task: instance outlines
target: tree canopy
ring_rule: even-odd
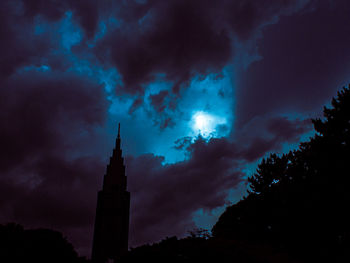
[[[343,88],[332,101],[330,108],[324,107],[324,119],[317,118],[312,120],[316,134],[307,142],[301,143],[298,149],[281,156],[273,154],[261,161],[255,174],[248,179],[250,190],[247,197],[236,204],[226,209],[212,230],[214,237],[249,239],[258,242],[266,242],[287,250],[292,255],[298,258],[313,260],[316,256],[319,260],[327,258],[331,262],[343,262],[345,256],[349,260],[350,242],[350,217],[348,211],[350,200],[349,184],[350,180],[350,168],[349,164],[350,156],[350,88]]]
[[[20,225],[14,223],[10,223],[6,225],[0,225],[0,262],[13,263],[21,262],[22,263],[28,262],[45,263],[49,262],[52,263],[82,263],[87,262],[85,259],[78,256],[71,243],[68,242],[66,238],[64,238],[60,232],[48,229],[32,229],[26,230]]]

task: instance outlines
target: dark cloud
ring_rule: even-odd
[[[166,128],[168,127],[172,127],[175,123],[173,120],[172,112],[168,109],[173,109],[174,106],[172,102],[172,95],[170,95],[168,90],[163,90],[155,94],[153,94],[149,95],[149,98],[150,104],[153,108],[155,112],[154,113],[152,109],[148,111],[149,115],[153,117],[153,123],[157,126],[159,126],[161,130]]]
[[[227,4],[223,7],[227,10],[223,10],[224,17],[236,36],[241,40],[249,40],[264,23],[272,22],[273,19],[277,19],[281,15],[286,15],[294,12],[303,6],[308,1],[278,0],[262,0],[258,1],[250,0],[237,0],[235,1],[223,1]]]
[[[38,15],[43,17],[49,21],[56,21],[62,18],[67,11],[71,11],[73,13],[73,17],[81,26],[85,32],[88,39],[92,39],[96,31],[99,18],[99,14],[100,10],[104,5],[105,1],[101,1],[85,0],[83,1],[65,0],[58,1],[54,0],[23,0],[23,13],[24,17],[32,19],[34,17]]]
[[[1,173],[0,180],[0,208],[2,212],[0,218],[1,222],[15,222],[31,228],[40,227],[46,227],[62,231],[81,253],[88,255],[90,254],[90,247],[92,240],[92,228],[95,210],[97,186],[101,184],[97,174],[102,174],[104,170],[101,161],[97,158],[81,158],[70,161],[65,159],[61,156],[42,156],[40,161],[34,162],[30,164],[18,164],[16,168],[6,173]],[[79,231],[79,235],[75,233]]]
[[[18,1],[19,5],[21,2],[23,5],[23,15],[28,18],[32,18],[35,16],[40,14],[50,21],[55,21],[59,19],[63,16],[67,9],[67,1],[44,0],[24,0],[22,1]]]
[[[1,182],[5,184],[4,189],[12,189],[6,195],[2,191],[1,197],[7,200],[6,204],[11,206],[11,213],[6,215],[8,220],[14,220],[30,226],[46,226],[63,229],[70,227],[90,227],[94,214],[91,205],[95,203],[95,195],[91,190],[95,188],[94,185],[99,185],[95,172],[103,172],[103,167],[98,159],[88,158],[81,158],[70,161],[63,159],[59,156],[48,156],[38,162],[22,166],[1,177]]]
[[[84,1],[83,5],[81,1],[45,1],[39,0],[27,1],[14,0],[16,1],[0,1],[0,34],[1,38],[0,47],[0,78],[4,78],[9,76],[24,67],[47,65],[54,69],[65,70],[71,66],[71,62],[69,58],[70,54],[66,55],[62,49],[61,51],[62,33],[59,23],[60,19],[63,19],[67,11],[71,11],[75,20],[81,25],[88,38],[92,38],[96,30],[98,18],[98,10],[93,1]]]
[[[33,71],[14,75],[2,81],[0,92],[0,186],[0,208],[2,212],[0,218],[2,222],[11,221],[21,223],[28,227],[48,227],[61,230],[70,238],[75,238],[68,229],[72,228],[76,230],[82,228],[89,230],[93,221],[94,211],[92,207],[95,203],[97,187],[100,183],[97,175],[103,173],[103,167],[98,156],[87,156],[81,153],[82,149],[78,148],[83,132],[90,138],[94,137],[93,128],[103,125],[107,105],[102,87],[94,81],[68,73],[50,73]]]
[[[84,0],[86,1],[70,1],[70,5],[73,11],[73,15],[84,30],[88,39],[92,39],[94,36],[96,32],[98,24],[99,18],[99,11],[105,1],[99,2],[101,1],[88,0]]]
[[[217,2],[209,1],[147,1],[143,3],[128,2],[121,6],[122,11],[118,13],[122,25],[115,30],[108,33],[98,44],[96,50],[97,55],[103,63],[109,63],[117,68],[122,75],[124,92],[140,95],[144,94],[145,85],[155,80],[160,75],[172,83],[172,92],[177,94],[188,85],[192,77],[205,76],[209,74],[220,74],[222,70],[231,60],[233,56],[233,39],[245,40],[254,33],[263,24],[282,14],[290,12],[300,6],[293,1],[221,1]],[[180,97],[174,96],[171,100],[176,100]],[[159,111],[158,103],[154,110]]]
[[[173,81],[175,89],[181,84],[187,81],[195,74],[204,74],[218,72],[228,61],[230,57],[230,40],[227,34],[222,30],[216,31],[205,17],[197,10],[196,5],[178,2],[169,6],[164,6],[162,10],[152,10],[149,20],[143,23],[151,23],[150,27],[145,24],[145,28],[133,27],[128,30],[122,28],[110,33],[99,45],[98,53],[109,51],[104,58],[111,61],[121,73],[126,91],[132,93],[143,93],[142,84],[147,84],[154,80],[157,74],[164,73],[167,79]]]
[[[0,34],[1,38],[0,47],[0,78],[6,77],[12,74],[17,68],[26,64],[37,64],[48,53],[50,45],[50,41],[43,36],[34,36],[33,31],[33,25],[25,23],[23,17],[14,2],[13,3],[6,1],[1,1],[0,6]],[[26,46],[22,44],[26,42]]]
[[[267,153],[274,151],[280,151],[283,143],[287,142],[292,143],[300,141],[301,135],[302,135],[308,132],[312,129],[312,125],[311,120],[301,120],[299,119],[291,120],[285,117],[279,117],[265,116],[264,118],[260,117],[256,117],[242,127],[234,136],[237,142],[240,146],[239,156],[247,162],[252,162],[256,161]]]
[[[102,124],[105,114],[107,104],[104,101],[104,95],[102,87],[93,81],[75,76],[71,74],[40,73],[30,72],[14,76],[2,82],[2,86],[0,90],[0,121],[1,125],[0,136],[0,142],[2,150],[0,161],[0,169],[5,170],[10,168],[23,162],[27,159],[35,159],[37,153],[41,154],[49,152],[55,152],[64,150],[64,145],[65,138],[70,131],[78,126],[82,129],[89,126]]]
[[[151,154],[142,156],[135,158],[129,157],[127,159],[129,182],[129,188],[132,193],[131,230],[131,241],[133,245],[139,245],[148,242],[154,242],[170,235],[177,235],[181,236],[194,227],[192,219],[192,214],[201,207],[209,210],[225,204],[226,191],[239,183],[241,177],[240,171],[231,169],[234,163],[234,159],[228,158],[227,154],[220,151],[211,151],[203,140],[199,140],[191,147],[192,155],[189,160],[171,165],[162,166],[163,158],[155,156]],[[210,143],[209,147],[214,143]]]
[[[276,136],[282,142],[296,141],[296,137],[297,139],[300,135],[305,133],[311,129],[312,123],[310,119],[302,120],[297,119],[292,121],[287,119],[286,117],[278,117],[274,118],[270,118],[267,122],[267,130]]]
[[[162,90],[164,91],[161,91],[157,94],[151,95],[149,96],[151,103],[151,104],[155,109],[159,113],[164,111],[165,107],[166,107],[165,100],[166,96],[170,93],[166,90]]]
[[[350,77],[349,64],[350,52],[348,48],[350,41],[350,22],[349,18],[350,6],[349,1],[317,1],[312,4],[309,9],[297,15],[281,17],[277,26],[267,26],[263,32],[263,36],[258,43],[259,53],[263,58],[253,63],[240,76],[237,92],[237,108],[240,113],[238,123],[245,123],[256,116],[278,111],[307,111],[318,110],[322,104],[328,101],[342,85],[346,83]]]

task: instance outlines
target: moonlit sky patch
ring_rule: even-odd
[[[228,136],[232,127],[232,106],[234,102],[232,96],[231,81],[229,75],[224,72],[220,79],[210,75],[204,79],[197,79],[192,80],[188,88],[181,95],[177,108],[169,111],[175,124],[164,129],[160,129],[156,121],[154,113],[149,100],[149,96],[171,88],[172,84],[163,80],[160,75],[157,81],[145,86],[145,94],[143,98],[143,106],[139,108],[132,113],[132,119],[127,118],[128,112],[133,102],[132,97],[124,96],[124,97],[112,95],[108,98],[112,101],[109,110],[112,119],[121,120],[124,134],[123,136],[126,149],[130,154],[151,153],[165,157],[165,163],[172,163],[186,159],[185,152],[176,149],[174,143],[181,138],[189,136],[194,139],[199,135],[206,137],[221,137]],[[194,117],[202,114],[206,119],[207,126],[200,127],[196,127]],[[108,91],[111,91],[112,83],[118,83],[117,80],[113,81],[110,78],[116,75],[106,73],[104,79],[110,85],[106,85]],[[155,136],[136,136],[140,128],[146,134],[155,134]],[[115,94],[119,94],[118,88]],[[113,132],[110,137],[114,137]]]
[[[201,111],[198,111],[194,113],[194,114],[191,121],[192,125],[192,129],[195,134],[199,134],[202,136],[207,138],[221,136],[217,133],[219,132],[216,129],[218,125],[225,125],[227,122],[225,118],[217,116]]]

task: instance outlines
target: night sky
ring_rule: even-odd
[[[61,231],[82,255],[90,257],[97,195],[102,186],[103,176],[114,146],[119,121],[131,203],[130,247],[161,240],[167,236],[185,236],[189,230],[201,227],[210,229],[227,206],[240,200],[247,191],[247,177],[253,174],[259,161],[270,153],[285,153],[313,135],[311,118],[321,117],[322,109],[339,90],[350,81],[350,1],[346,0],[144,0],[1,0],[0,6],[0,223],[17,222],[28,228],[46,227]]]

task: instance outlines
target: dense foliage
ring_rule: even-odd
[[[13,263],[35,262],[38,263],[83,263],[88,262],[83,258],[79,258],[72,245],[64,238],[60,232],[47,229],[34,229],[26,230],[20,225],[11,223],[6,225],[0,225],[0,262]]]
[[[276,252],[274,248],[267,244],[255,244],[248,242],[236,240],[232,240],[217,238],[208,238],[196,236],[191,236],[182,239],[178,239],[175,237],[167,238],[161,242],[150,245],[146,245],[133,249],[120,261],[124,263],[143,262],[152,262],[161,263],[166,262],[170,263],[195,262],[218,262],[255,263],[278,262],[288,263],[293,261],[289,260],[288,255],[282,252]]]
[[[350,216],[348,212],[350,205],[350,194],[349,190],[350,176],[350,88],[343,88],[332,101],[332,108],[324,107],[324,119],[316,119],[312,120],[317,134],[307,142],[301,144],[299,149],[280,156],[272,154],[260,163],[256,173],[249,178],[250,188],[249,195],[238,203],[226,209],[213,229],[213,236],[230,239],[252,240],[256,242],[271,244],[275,247],[288,252],[293,258],[313,261],[344,262],[350,259]]]

